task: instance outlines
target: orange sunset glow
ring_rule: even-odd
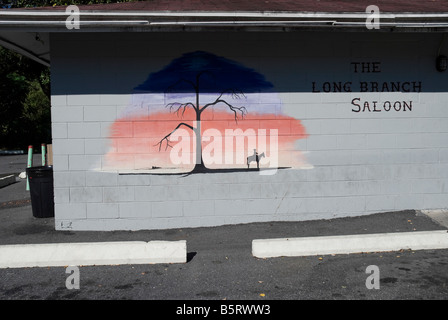
[[[307,165],[303,155],[295,146],[295,142],[307,137],[305,128],[299,120],[285,115],[263,114],[252,113],[245,115],[243,119],[238,115],[236,120],[234,113],[212,109],[202,115],[201,119],[202,147],[205,165],[210,168],[221,167],[246,167],[246,157],[251,155],[254,148],[259,153],[265,152],[266,158],[265,163],[275,155],[279,166],[297,167]],[[195,140],[193,131],[186,126],[182,126],[170,137],[169,146],[162,139],[176,128],[181,122],[194,127],[196,118],[194,110],[187,108],[184,113],[168,112],[160,112],[149,115],[124,117],[117,120],[110,126],[110,140],[109,151],[105,157],[103,168],[108,169],[141,170],[182,168],[186,170],[194,166]],[[181,164],[178,159],[184,159]]]

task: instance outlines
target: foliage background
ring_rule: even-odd
[[[0,149],[13,149],[26,150],[28,145],[34,145],[36,149],[42,143],[51,143],[50,91],[50,69],[16,53],[0,47]]]
[[[27,150],[28,145],[33,145],[35,150],[39,150],[42,143],[51,144],[51,116],[50,111],[51,107],[50,68],[43,66],[32,60],[0,46],[0,150]],[[134,0],[33,0],[0,0],[0,8],[10,8],[83,4],[130,2]]]

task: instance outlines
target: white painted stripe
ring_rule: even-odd
[[[179,241],[152,241],[148,242],[140,241],[116,242],[59,243],[51,244],[28,244],[6,245],[0,246],[0,268],[43,267],[49,266],[88,265],[140,264],[169,263],[186,263],[186,240]]]
[[[313,237],[268,239],[257,239],[252,242],[252,255],[259,258],[264,258],[286,256],[301,256],[356,253],[363,252],[371,252],[394,251],[405,249],[419,250],[434,249],[444,249],[448,248],[448,230],[439,230],[435,231],[404,232],[396,233],[388,233],[338,236]]]

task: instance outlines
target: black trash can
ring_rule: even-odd
[[[53,166],[42,166],[40,167],[31,167],[26,169],[27,175],[29,182],[29,186],[31,198],[33,216],[37,218],[43,218],[54,217],[54,201],[53,178]]]

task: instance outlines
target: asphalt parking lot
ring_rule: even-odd
[[[147,300],[233,300],[382,299],[388,300],[403,299],[448,299],[448,250],[407,250],[387,252],[299,257],[283,257],[264,259],[254,258],[251,253],[251,241],[258,238],[287,236],[304,236],[328,234],[373,233],[383,231],[439,230],[443,228],[428,218],[413,211],[381,214],[364,217],[295,223],[262,223],[206,228],[176,229],[171,230],[98,232],[54,231],[53,218],[33,218],[30,205],[0,209],[1,230],[0,244],[8,244],[143,240],[187,240],[188,263],[174,264],[93,266],[79,266],[80,289],[67,289],[66,281],[69,276],[64,267],[18,268],[0,269],[0,299],[48,299],[52,300],[67,299],[89,299],[114,300],[118,299]],[[369,275],[366,271],[369,265],[379,266],[380,278],[380,289],[367,289],[366,282]]]
[[[444,230],[448,228],[420,212],[412,210],[398,212],[380,213],[367,216],[298,222],[255,223],[215,227],[141,231],[90,232],[86,231],[54,231],[54,218],[34,218],[29,200],[24,192],[25,182],[18,179],[16,183],[0,189],[1,198],[0,213],[0,245],[72,242],[126,241],[131,240],[187,240],[187,263],[90,266],[79,266],[79,289],[67,287],[67,279],[71,276],[66,267],[6,268],[0,270],[0,300],[124,300],[175,300],[180,306],[182,301],[199,300],[219,301],[248,300],[258,302],[278,300],[415,300],[446,300],[448,296],[448,250],[408,250],[300,257],[256,258],[251,254],[251,244],[253,239],[292,237],[363,234],[393,232],[410,232],[430,230]],[[368,288],[369,266],[377,266],[379,273],[379,288]]]

